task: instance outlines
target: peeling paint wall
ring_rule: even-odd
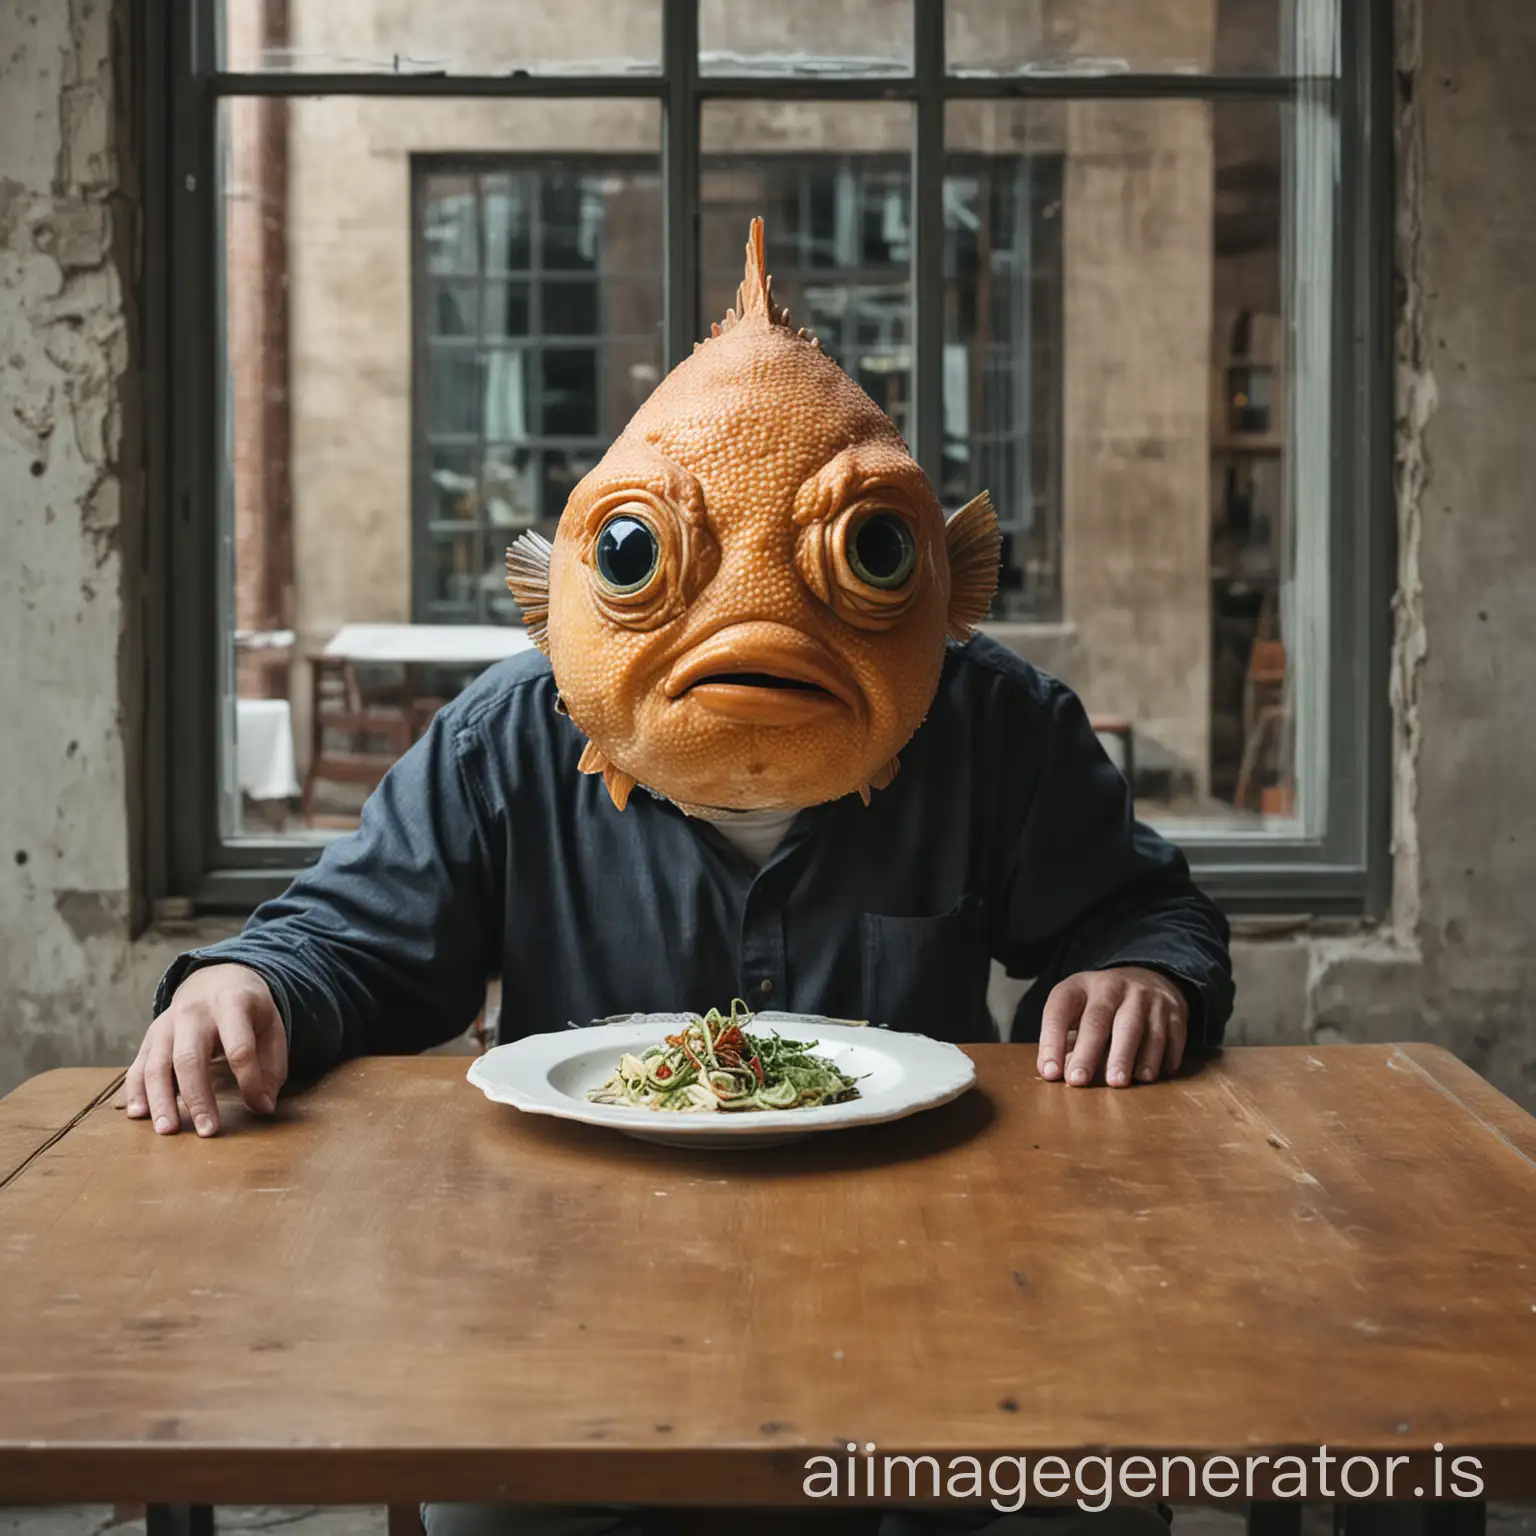
[[[0,9],[0,510],[5,552],[0,571],[0,1093],[30,1074],[64,1063],[119,1060],[144,1026],[149,986],[177,945],[171,940],[130,943],[136,746],[139,663],[133,599],[142,514],[133,282],[137,196],[125,132],[128,8],[96,0],[8,0]]]
[[[1536,7],[1495,0],[1401,0],[1399,35],[1398,483],[1401,525],[1393,699],[1397,719],[1394,912],[1380,932],[1251,924],[1237,946],[1240,999],[1234,1041],[1424,1038],[1443,1041],[1507,1091],[1536,1107],[1536,955],[1530,914],[1536,909],[1536,634],[1529,591],[1536,564],[1536,438],[1536,202],[1536,124],[1527,103],[1536,57]],[[0,1092],[54,1064],[124,1061],[143,1030],[153,980],[188,935],[129,939],[140,728],[136,586],[143,507],[137,449],[136,319],[131,300],[137,199],[125,139],[128,0],[10,0],[0,8],[0,510],[7,552],[0,573]]]

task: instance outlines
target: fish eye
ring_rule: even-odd
[[[646,586],[657,568],[660,552],[658,537],[647,523],[630,514],[621,513],[609,519],[598,533],[594,553],[595,566],[600,577],[614,592],[622,595],[636,593]]]
[[[916,542],[906,521],[894,512],[878,511],[864,518],[850,531],[847,546],[849,564],[860,580],[876,588],[891,590],[901,587],[912,573],[916,563]]]

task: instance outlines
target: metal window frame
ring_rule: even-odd
[[[247,913],[319,856],[325,841],[222,837],[217,759],[222,610],[218,578],[229,536],[218,515],[223,378],[217,173],[221,99],[231,96],[318,96],[640,98],[658,101],[663,113],[665,363],[670,368],[690,353],[701,294],[698,239],[701,107],[709,100],[901,101],[913,104],[915,451],[930,476],[941,471],[944,113],[951,99],[1292,101],[1303,85],[1292,77],[1161,74],[983,77],[945,74],[943,0],[913,0],[913,73],[902,76],[822,78],[699,75],[697,0],[664,0],[661,71],[650,76],[244,73],[221,70],[217,55],[218,0],[141,0],[139,11],[146,203],[143,286],[150,411],[145,422],[150,523],[146,554],[146,879],[151,902],[172,899],[179,909]],[[1342,4],[1341,69],[1333,91],[1340,134],[1332,368],[1333,424],[1327,835],[1317,839],[1242,837],[1187,844],[1199,880],[1231,913],[1379,916],[1390,897],[1390,715],[1387,686],[1395,553],[1392,478],[1391,270],[1393,217],[1391,0]]]

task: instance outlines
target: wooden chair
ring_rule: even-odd
[[[1289,723],[1286,695],[1286,653],[1283,641],[1257,638],[1252,646],[1244,688],[1243,711],[1244,743],[1234,795],[1234,806],[1267,814],[1288,814],[1291,803],[1289,775],[1284,772],[1283,758]],[[1278,784],[1257,785],[1265,764],[1279,758]]]
[[[1134,797],[1135,787],[1135,763],[1134,732],[1131,720],[1120,716],[1096,715],[1091,717],[1090,724],[1096,735],[1113,737],[1120,742],[1123,756],[1122,773]]]
[[[390,766],[410,747],[417,735],[416,712],[408,696],[398,701],[372,701],[365,699],[353,663],[343,658],[318,655],[309,657],[312,673],[310,761],[304,784],[301,809],[306,820],[312,822],[315,787],[321,781],[360,784],[374,789]]]

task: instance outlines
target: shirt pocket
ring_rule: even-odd
[[[863,1012],[869,1022],[959,1043],[973,1043],[997,1038],[985,998],[989,974],[989,956],[981,900],[968,894],[946,913],[933,916],[860,915]]]

